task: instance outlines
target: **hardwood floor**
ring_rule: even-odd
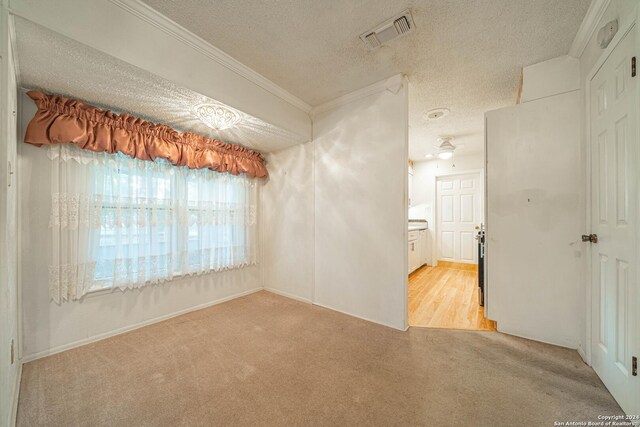
[[[464,267],[451,263],[436,267],[424,266],[417,270],[409,276],[408,304],[409,308],[409,326],[455,329],[496,331],[496,323],[484,317],[484,309],[478,304],[477,285],[477,272],[472,268]]]

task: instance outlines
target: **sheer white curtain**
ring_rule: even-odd
[[[172,279],[177,276],[191,275],[242,267],[257,263],[257,186],[255,181],[243,176],[177,167],[163,160],[153,162],[134,159],[124,155],[112,155],[81,150],[71,145],[55,145],[50,148],[49,155],[52,160],[52,204],[51,225],[53,246],[49,285],[51,298],[57,302],[76,299],[93,290],[115,288],[135,288]]]

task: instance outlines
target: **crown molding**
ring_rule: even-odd
[[[592,1],[582,22],[574,39],[570,49],[568,55],[577,58],[581,57],[589,41],[595,32],[600,21],[611,2],[611,0],[592,0]]]
[[[139,0],[108,0],[113,4],[152,25],[171,36],[250,81],[306,113],[310,112],[312,107],[302,100],[255,71],[243,64],[205,40],[173,21]]]
[[[314,107],[311,109],[310,114],[312,118],[322,113],[339,107],[380,92],[387,90],[395,94],[401,89],[406,80],[406,76],[402,74],[397,74],[393,76],[365,87],[354,91],[334,99]]]

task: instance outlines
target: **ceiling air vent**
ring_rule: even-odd
[[[365,44],[366,44],[369,49],[373,49],[379,47],[381,44],[377,37],[375,33],[371,33],[367,35],[366,35],[364,39]]]
[[[411,27],[408,20],[406,16],[402,16],[394,21],[394,26],[398,34],[403,34],[409,31],[410,31]]]
[[[369,50],[373,50],[377,48],[393,39],[410,32],[414,29],[414,22],[411,14],[409,10],[405,10],[403,13],[388,20],[374,28],[360,35],[361,39]]]

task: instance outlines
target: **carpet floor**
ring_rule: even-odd
[[[415,328],[402,332],[263,291],[25,364],[23,368],[17,426],[243,426],[247,425],[352,426],[366,425],[389,426],[553,426],[555,421],[595,420],[597,416],[623,413],[593,371],[583,363],[575,351],[496,333]]]

